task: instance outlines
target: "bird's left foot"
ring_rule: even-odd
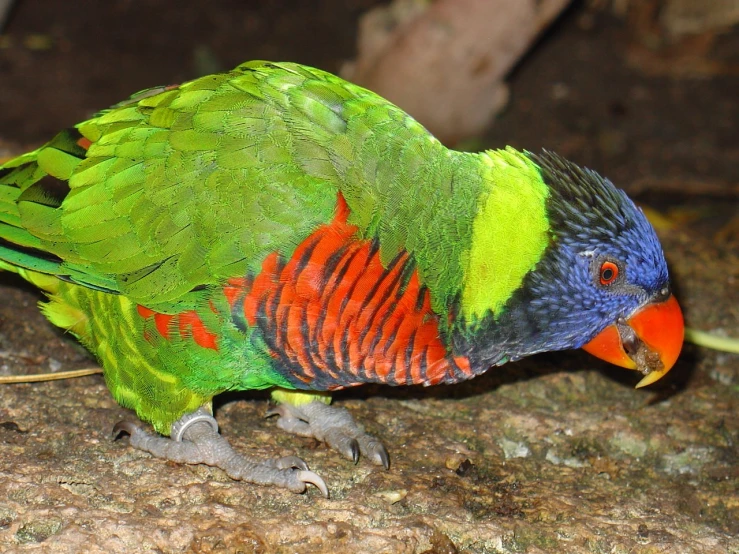
[[[201,408],[193,413],[187,414],[172,425],[170,438],[152,435],[131,421],[121,421],[113,428],[113,437],[117,438],[121,433],[128,433],[131,446],[150,453],[157,457],[180,463],[195,464],[204,464],[220,468],[226,472],[231,478],[264,485],[274,485],[299,493],[305,492],[308,483],[316,486],[325,498],[329,496],[328,489],[322,478],[310,470],[305,462],[296,456],[290,456],[265,460],[253,460],[234,451],[226,439],[219,434],[217,422],[207,410]]]
[[[350,413],[344,408],[333,407],[320,401],[313,401],[308,403],[297,405],[286,403],[282,403],[268,410],[266,417],[279,416],[277,425],[282,429],[300,436],[311,437],[326,443],[332,448],[356,463],[359,459],[360,454],[368,458],[376,465],[382,465],[385,469],[389,469],[389,457],[386,449],[378,439],[366,433],[362,427],[356,423]]]

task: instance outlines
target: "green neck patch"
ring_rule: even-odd
[[[504,304],[521,285],[526,274],[536,266],[549,242],[549,224],[546,212],[546,202],[549,192],[537,166],[524,154],[509,147],[504,150],[488,151],[479,155],[483,168],[483,186],[473,226],[471,247],[467,254],[467,259],[462,296],[461,312],[467,322],[479,321],[489,310],[497,317]]]

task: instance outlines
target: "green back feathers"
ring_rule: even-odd
[[[423,280],[439,292],[439,307],[456,295],[462,270],[457,261],[470,233],[468,222],[476,198],[466,182],[453,182],[458,159],[401,110],[372,93],[329,74],[294,64],[250,62],[228,73],[204,77],[177,87],[146,90],[64,133],[40,149],[7,165],[7,206],[0,207],[13,226],[0,229],[0,235],[9,242],[45,253],[30,269],[63,275],[73,274],[73,281],[121,293],[161,310],[182,309],[198,301],[197,289],[249,271],[259,271],[262,259],[275,250],[288,257],[300,241],[322,223],[332,219],[337,192],[342,191],[352,212],[351,219],[367,237],[379,237],[385,262],[405,247],[417,255]],[[46,198],[47,175],[68,185],[62,204]],[[0,256],[17,265],[20,253]],[[19,202],[19,197],[32,189],[38,193]],[[51,264],[40,261],[46,255],[54,258]],[[445,217],[435,218],[441,207]]]

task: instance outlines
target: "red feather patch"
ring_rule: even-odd
[[[138,314],[147,319],[153,318],[156,329],[165,340],[170,340],[172,331],[176,329],[184,340],[190,337],[201,347],[217,350],[217,335],[208,330],[196,312],[192,310],[179,313],[180,314],[162,314],[140,305],[137,306]]]
[[[300,244],[286,263],[276,252],[264,259],[261,272],[256,277],[231,279],[223,290],[236,320],[242,319],[250,326],[258,326],[276,358],[291,371],[293,377],[315,388],[335,389],[367,382],[394,384],[434,384],[461,380],[473,376],[466,357],[450,357],[440,337],[438,316],[431,310],[429,291],[423,287],[407,253],[403,251],[385,267],[381,262],[376,241],[356,239],[357,227],[347,223],[349,210],[343,197],[339,194],[335,218],[331,223],[320,227]]]

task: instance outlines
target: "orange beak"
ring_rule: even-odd
[[[626,321],[616,323],[609,326],[583,347],[589,353],[601,359],[622,367],[640,370],[644,375],[643,379],[635,386],[639,388],[651,384],[665,375],[675,363],[681,350],[684,336],[684,324],[681,309],[672,294],[666,301],[646,305]]]

